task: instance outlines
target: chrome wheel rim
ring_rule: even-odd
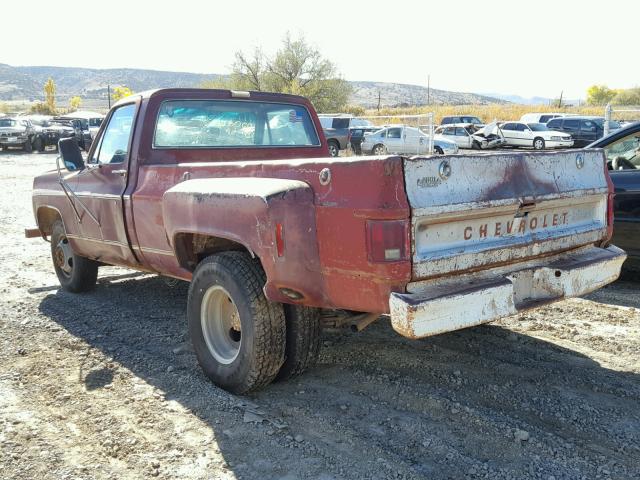
[[[228,292],[222,286],[216,285],[209,288],[204,294],[201,306],[201,326],[205,342],[211,355],[220,363],[227,365],[233,362],[239,354],[242,339],[240,318],[239,313]]]
[[[542,145],[543,145],[541,141],[539,140],[537,140],[534,145],[535,149],[539,149],[538,150],[542,149]]]
[[[67,238],[64,236],[60,238],[60,239],[54,251],[54,260],[57,267],[61,270],[64,275],[68,277],[71,275],[73,268],[73,253]]]
[[[335,157],[338,155],[338,151],[335,145],[331,144],[330,146],[329,144],[329,148],[330,154],[331,156]]]
[[[385,147],[381,146],[376,146],[374,150],[374,154],[379,155],[384,154],[385,150]]]

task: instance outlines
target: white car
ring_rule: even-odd
[[[525,123],[541,123],[545,124],[552,119],[565,116],[567,115],[563,113],[551,112],[547,112],[545,113],[528,113],[521,116],[520,122]]]
[[[369,134],[365,134],[361,144],[361,150],[366,154],[371,153],[375,155],[381,155],[389,153],[408,155],[426,154],[428,152],[429,136],[417,128],[398,125],[385,127],[375,132]],[[434,147],[434,153],[441,154],[457,154],[459,149],[456,143],[447,140],[438,135],[434,135],[433,143]]]
[[[505,145],[516,147],[531,147],[537,150],[556,148],[569,148],[573,146],[574,142],[573,138],[565,132],[550,130],[546,125],[539,123],[507,122],[500,124],[500,129],[506,142]]]
[[[455,124],[438,127],[434,132],[438,135],[457,144],[459,148],[470,149],[491,149],[499,147],[505,143],[494,122],[478,129],[476,124]]]

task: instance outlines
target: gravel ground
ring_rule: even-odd
[[[640,478],[640,297],[636,283],[619,282],[585,299],[570,300],[492,324],[412,342],[397,335],[382,321],[356,335],[341,331],[325,332],[319,366],[297,380],[278,384],[246,397],[233,396],[211,384],[200,371],[189,345],[185,317],[187,284],[170,285],[161,278],[115,268],[102,268],[96,291],[79,296],[61,291],[49,260],[49,244],[37,239],[23,239],[23,227],[33,225],[30,200],[31,177],[53,166],[55,154],[25,154],[0,152],[0,238],[3,254],[0,306],[0,477],[6,479],[126,479],[130,478],[243,479],[345,479],[420,478],[555,479]]]

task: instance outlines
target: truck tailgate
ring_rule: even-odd
[[[598,242],[607,236],[607,206],[609,190],[604,156],[601,150],[577,150],[573,151],[484,154],[408,158],[404,163],[406,190],[411,209],[412,235],[412,277],[414,281],[445,275],[481,270],[496,266],[520,262]]]

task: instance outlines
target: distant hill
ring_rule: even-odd
[[[125,85],[135,91],[167,87],[198,87],[204,82],[225,75],[189,73],[125,68],[119,69],[95,69],[68,67],[34,66],[11,66],[0,63],[0,101],[35,101],[43,99],[43,85],[49,77],[53,78],[57,88],[57,102],[64,105],[71,96],[80,95],[86,104],[107,103],[107,85],[115,86]],[[381,106],[385,107],[423,105],[427,104],[427,88],[421,86],[381,82],[355,81],[351,83],[354,89],[350,103],[368,108],[377,106],[379,94]],[[475,104],[506,103],[506,101],[482,95],[430,89],[430,101],[435,104]]]
[[[518,95],[514,95],[495,93],[486,93],[487,96],[503,100],[514,103],[526,105],[550,105],[558,100],[556,99],[536,96],[532,97],[523,97]],[[563,98],[563,105],[579,105],[582,101],[578,99],[567,99]]]
[[[403,106],[426,105],[428,100],[433,104],[470,105],[476,104],[509,103],[504,100],[478,94],[447,91],[431,88],[429,92],[427,87],[414,85],[393,83],[362,81],[352,81],[354,91],[351,98],[351,103],[369,108],[377,107],[379,93],[381,106]]]

